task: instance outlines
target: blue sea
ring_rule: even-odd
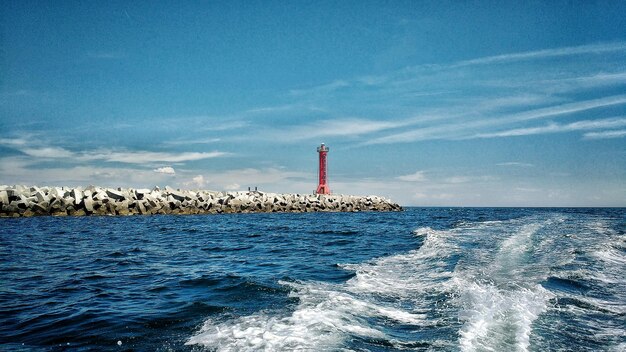
[[[407,208],[404,212],[373,213],[230,214],[226,215],[34,218],[0,219],[0,351],[64,351],[68,350],[145,351],[626,351],[626,209]]]

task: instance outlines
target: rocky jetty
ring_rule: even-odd
[[[376,196],[322,195],[294,194],[279,194],[256,191],[242,192],[220,192],[204,190],[197,191],[174,189],[167,187],[162,190],[157,187],[153,189],[114,189],[91,186],[84,188],[50,187],[0,186],[0,217],[23,217],[45,215],[64,216],[112,215],[169,214],[206,214],[229,213],[286,212],[347,212],[370,211],[399,211],[403,208],[389,200]]]

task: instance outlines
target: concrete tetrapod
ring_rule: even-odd
[[[162,190],[157,187],[153,189],[113,189],[91,186],[86,188],[48,187],[29,187],[17,185],[15,186],[0,186],[0,217],[22,217],[39,215],[67,216],[106,215],[194,214],[243,213],[284,212],[348,212],[371,211],[401,211],[402,207],[385,198],[374,196],[330,195],[294,194],[280,194],[257,191],[239,192],[219,192],[207,190],[183,190],[167,187]]]

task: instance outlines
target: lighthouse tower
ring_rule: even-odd
[[[317,152],[319,153],[319,183],[315,194],[330,194],[330,189],[327,183],[327,155],[329,148],[322,143],[320,147],[317,148]]]

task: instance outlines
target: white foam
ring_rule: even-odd
[[[397,347],[409,346],[414,341],[403,341],[386,336],[383,325],[396,323],[418,326],[437,324],[428,320],[418,305],[413,310],[384,302],[397,302],[401,299],[414,299],[420,296],[419,292],[441,286],[437,282],[450,279],[451,273],[444,269],[446,259],[458,249],[445,238],[452,233],[429,229],[422,248],[403,254],[380,258],[367,263],[341,265],[344,269],[355,271],[356,276],[341,285],[316,282],[303,283],[279,282],[292,288],[290,295],[299,299],[299,303],[293,312],[262,312],[221,322],[208,319],[199,333],[189,339],[187,344],[198,344],[224,351],[336,350],[349,335],[385,340]],[[432,308],[434,302],[421,302],[423,306]],[[373,324],[370,318],[380,321],[379,325]]]
[[[509,349],[528,350],[533,321],[547,309],[547,302],[553,295],[537,283],[549,275],[548,268],[534,268],[530,254],[535,250],[550,247],[552,239],[544,237],[535,242],[535,234],[547,223],[525,220],[523,221],[497,221],[463,225],[451,230],[443,231],[425,227],[414,230],[416,235],[426,237],[421,247],[417,250],[403,254],[378,259],[370,263],[344,266],[356,272],[356,276],[347,282],[351,290],[401,299],[413,299],[416,306],[424,310],[433,309],[433,302],[424,297],[429,293],[454,294],[460,320],[465,322],[461,330],[459,343],[465,352],[479,349],[494,350]],[[464,262],[456,266],[450,266],[451,257],[462,254]],[[449,306],[445,314],[454,312]],[[508,345],[509,341],[514,341],[514,345]]]
[[[197,344],[215,348],[219,351],[256,351],[260,350],[273,351],[293,350],[300,351],[337,349],[348,335],[390,340],[382,330],[368,322],[366,318],[377,318],[394,321],[398,323],[419,325],[425,321],[425,315],[408,312],[394,307],[382,305],[342,290],[342,286],[323,283],[296,283],[280,282],[294,289],[290,295],[299,298],[299,304],[292,313],[284,316],[274,313],[264,312],[223,322],[207,321],[199,333],[188,340],[187,344]]]
[[[440,291],[443,287],[441,283],[447,281],[452,277],[452,273],[449,269],[449,258],[459,252],[459,248],[451,238],[456,235],[448,231],[439,231],[428,228],[422,228],[415,231],[426,234],[426,238],[420,248],[406,253],[377,259],[373,261],[355,265],[343,265],[343,269],[355,271],[356,275],[346,283],[350,290],[356,292],[375,294],[400,299],[419,298],[424,292],[433,291]]]
[[[624,283],[624,255],[608,243],[599,242],[592,236],[554,236],[553,233],[567,234],[568,225],[576,229],[581,225],[556,216],[550,219],[531,217],[515,220],[473,223],[465,223],[450,230],[435,230],[429,227],[417,228],[413,234],[424,238],[421,247],[406,253],[379,258],[364,263],[340,265],[343,269],[353,271],[356,275],[345,283],[337,284],[314,282],[299,283],[280,282],[292,289],[290,295],[298,299],[298,305],[287,310],[267,311],[226,320],[208,320],[199,332],[186,343],[208,346],[219,351],[341,350],[346,341],[355,336],[383,340],[399,349],[412,349],[414,342],[386,335],[387,328],[396,324],[405,324],[421,328],[438,326],[437,316],[446,319],[457,316],[462,324],[457,342],[461,350],[525,351],[529,349],[533,326],[541,314],[552,308],[549,302],[556,295],[540,285],[551,273],[552,268],[562,273],[560,267],[576,262],[579,251],[593,253],[600,261],[584,268],[583,276],[620,286]],[[612,299],[591,299],[593,304],[619,314],[624,314],[623,294],[618,291]],[[606,223],[594,223],[589,226],[601,236],[614,236]],[[577,316],[584,316],[584,309],[568,305],[581,311],[572,312]],[[438,341],[448,349],[453,341]],[[442,301],[442,297],[453,297]]]
[[[593,253],[596,257],[605,262],[612,265],[619,265],[621,266],[626,265],[626,256],[621,252],[610,246],[606,246]]]
[[[435,235],[442,232],[443,231],[438,231],[433,229],[430,227],[421,227],[413,231],[414,235],[417,236],[422,236]]]
[[[464,324],[460,331],[459,345],[463,351],[489,350],[495,351],[508,350],[526,351],[529,347],[533,321],[547,309],[547,301],[554,296],[538,283],[549,275],[548,269],[537,268],[533,265],[539,258],[533,258],[532,254],[544,245],[545,238],[535,239],[536,232],[545,224],[536,222],[525,223],[512,221],[507,223],[496,224],[487,231],[481,231],[481,245],[477,246],[473,253],[467,253],[469,264],[456,268],[453,281],[457,294],[455,301],[460,308],[459,317]],[[488,242],[492,242],[494,247],[489,247]]]
[[[455,279],[460,294],[458,299],[462,309],[459,313],[459,318],[465,322],[460,332],[460,346],[463,351],[488,350],[510,350],[515,349],[527,352],[532,330],[532,322],[543,312],[547,309],[547,302],[553,295],[542,287],[538,285],[513,291],[500,289],[493,285],[487,284],[481,284]],[[514,341],[514,346],[509,344]]]
[[[613,235],[617,233],[613,230],[606,220],[597,220],[596,221],[588,222],[584,225],[588,228],[597,234]]]
[[[619,343],[614,346],[611,346],[610,351],[615,352],[622,352],[626,351],[626,342],[621,342],[623,343]]]

